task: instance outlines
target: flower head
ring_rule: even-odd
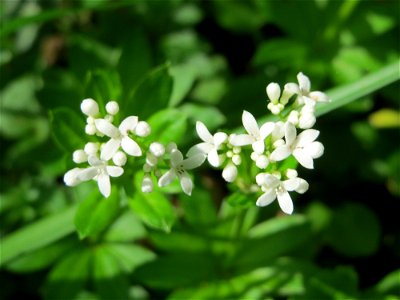
[[[215,167],[219,167],[221,163],[221,160],[217,152],[220,147],[227,139],[227,134],[223,132],[218,132],[212,136],[207,127],[201,122],[197,120],[196,126],[196,130],[198,135],[204,142],[197,144],[190,148],[187,154],[188,157],[198,154],[202,154],[207,156],[208,161],[211,165]]]
[[[257,122],[252,114],[246,111],[243,111],[242,118],[242,122],[244,127],[249,134],[242,134],[232,135],[230,139],[230,143],[235,146],[242,146],[251,144],[254,151],[260,154],[264,152],[265,148],[264,139],[273,132],[275,125],[273,122],[268,122],[264,124],[259,129]]]
[[[172,182],[178,176],[182,189],[186,194],[191,195],[193,187],[192,181],[190,177],[186,171],[198,167],[203,163],[205,158],[203,154],[199,153],[192,156],[184,160],[182,153],[177,149],[172,149],[170,155],[170,161],[171,169],[167,171],[164,175],[160,177],[157,184],[161,187],[165,186]]]

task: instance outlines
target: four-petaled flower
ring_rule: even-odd
[[[177,177],[179,178],[182,189],[186,194],[191,195],[193,184],[191,179],[186,170],[193,169],[200,166],[204,161],[204,154],[200,153],[192,156],[188,158],[184,159],[182,153],[177,149],[173,149],[170,154],[170,161],[171,169],[167,171],[164,175],[160,177],[157,184],[161,187],[168,185],[170,183]]]
[[[97,180],[98,184],[99,190],[104,197],[108,198],[111,192],[111,187],[110,180],[109,176],[114,177],[118,177],[122,175],[124,171],[123,168],[116,166],[109,166],[106,161],[101,160],[94,156],[89,156],[88,161],[90,167],[83,169],[77,168],[73,169],[66,173],[64,177],[64,181],[69,185],[75,185],[83,181],[87,181],[93,179]]]
[[[123,120],[118,128],[105,119],[95,119],[95,125],[99,132],[111,138],[109,141],[103,145],[101,152],[101,159],[105,161],[109,160],[115,155],[121,145],[123,151],[132,156],[141,156],[142,152],[138,144],[134,140],[129,137],[129,132],[133,131],[138,123],[138,116],[129,116]]]
[[[293,178],[281,181],[273,175],[264,173],[261,173],[256,176],[257,183],[261,188],[264,193],[257,199],[256,205],[261,207],[266,206],[270,204],[276,199],[278,200],[278,203],[282,211],[287,214],[292,214],[293,210],[293,203],[288,191],[296,191],[301,193],[305,192],[306,188],[304,188],[304,184],[308,189],[308,184],[304,179],[298,178]]]
[[[221,161],[217,151],[220,147],[227,139],[227,134],[223,132],[218,132],[212,135],[207,128],[202,122],[198,121],[196,124],[196,130],[199,136],[204,142],[195,145],[188,150],[187,156],[190,157],[194,155],[201,154],[207,156],[208,161],[211,165],[215,167],[220,167]]]
[[[292,123],[288,122],[285,125],[285,144],[279,146],[270,154],[270,159],[274,161],[279,161],[283,160],[292,154],[300,164],[304,167],[309,169],[313,169],[313,160],[323,155],[324,149],[323,145],[319,142],[315,141],[319,134],[319,131],[314,129],[308,129],[301,132],[297,137],[296,128]]]
[[[274,122],[268,122],[264,124],[259,129],[257,122],[252,114],[246,111],[243,111],[242,118],[242,122],[244,127],[249,134],[242,134],[232,135],[230,139],[230,143],[235,146],[242,146],[251,144],[253,149],[257,153],[262,154],[265,149],[265,144],[264,142],[266,137],[271,134],[275,126]]]

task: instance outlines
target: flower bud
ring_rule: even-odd
[[[268,96],[272,103],[277,104],[278,101],[280,96],[281,91],[280,86],[276,83],[273,82],[267,85],[266,90]]]
[[[316,122],[316,117],[311,113],[305,113],[300,115],[299,122],[298,124],[299,128],[304,129],[308,129],[312,127]]]
[[[236,179],[237,175],[237,170],[236,166],[230,163],[223,169],[222,176],[226,182],[232,182]]]
[[[115,101],[111,101],[107,103],[105,108],[106,108],[107,113],[111,115],[116,115],[119,111],[119,106],[117,102]]]
[[[152,167],[156,165],[158,161],[157,157],[151,153],[149,151],[146,156],[146,163]]]
[[[286,173],[286,177],[290,179],[296,178],[298,176],[298,172],[294,169],[287,169]]]
[[[85,127],[85,133],[89,135],[94,135],[97,131],[97,130],[94,124],[87,124]]]
[[[64,181],[67,186],[75,186],[82,182],[81,181],[78,177],[78,174],[84,169],[77,168],[76,168],[69,170],[64,176]]]
[[[236,154],[232,156],[232,162],[236,165],[240,165],[241,163],[241,157],[238,155]]]
[[[257,159],[256,162],[256,166],[261,169],[265,169],[268,166],[269,162],[268,158],[264,155],[260,155]]]
[[[141,187],[142,192],[145,193],[149,193],[153,191],[153,187],[154,187],[153,181],[151,177],[151,176],[146,174],[143,179]]]
[[[150,144],[150,152],[156,156],[156,157],[160,157],[164,155],[165,151],[165,147],[160,143],[156,142],[152,142],[154,143]]]
[[[91,156],[96,154],[99,149],[99,145],[95,143],[91,142],[90,142],[85,145],[84,150],[88,156]]]
[[[84,99],[81,104],[81,110],[85,115],[93,117],[99,114],[99,107],[96,101],[90,98],[86,99]]]
[[[141,137],[145,137],[149,135],[151,131],[151,127],[150,126],[147,122],[143,121],[139,121],[135,129],[135,134]]]
[[[308,190],[309,186],[308,182],[305,180],[301,178],[297,178],[299,179],[299,184],[297,188],[296,187],[295,191],[301,194],[305,193]]]
[[[291,111],[288,117],[287,121],[291,123],[296,126],[298,124],[299,120],[299,115],[300,115],[298,111]]]
[[[87,161],[88,156],[84,150],[80,149],[73,152],[73,161],[76,163],[82,163]]]
[[[113,161],[116,166],[123,166],[125,165],[127,161],[127,157],[125,153],[121,151],[119,151],[112,157]]]
[[[253,161],[256,161],[259,156],[259,154],[255,152],[252,152],[250,156]]]

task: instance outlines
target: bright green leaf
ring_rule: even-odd
[[[148,122],[151,127],[151,134],[149,139],[162,143],[167,144],[172,141],[178,144],[184,138],[186,130],[187,124],[187,120],[185,114],[182,114],[182,112],[176,109],[167,109],[158,112],[152,115],[148,120]]]

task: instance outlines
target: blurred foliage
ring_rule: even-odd
[[[145,0],[27,0],[5,0],[0,3],[0,132],[1,154],[0,197],[1,271],[2,299],[366,299],[400,299],[400,228],[397,215],[400,208],[399,82],[392,83],[369,76],[391,64],[390,72],[398,70],[399,6],[396,0],[346,1],[320,0],[301,1],[233,0],[225,1]],[[107,199],[102,199],[89,183],[72,189],[64,187],[61,176],[70,166],[70,152],[84,145],[81,135],[84,125],[79,109],[81,99],[93,97],[101,104],[111,99],[119,101],[125,115],[136,114],[151,124],[154,138],[163,141],[175,140],[186,149],[196,139],[194,128],[196,120],[201,120],[212,130],[237,128],[243,108],[262,118],[267,114],[265,88],[267,82],[291,82],[300,70],[310,77],[314,87],[324,90],[348,84],[355,93],[326,110],[336,109],[320,117],[317,124],[326,151],[313,173],[305,173],[311,189],[295,201],[295,216],[280,216],[275,205],[259,210],[251,196],[231,191],[213,170],[201,169],[195,178],[196,188],[191,197],[177,194],[177,186],[169,186],[167,195],[157,192],[148,195],[136,192],[142,173],[130,174],[116,183],[124,189]],[[329,94],[341,99],[341,94],[332,90]]]

